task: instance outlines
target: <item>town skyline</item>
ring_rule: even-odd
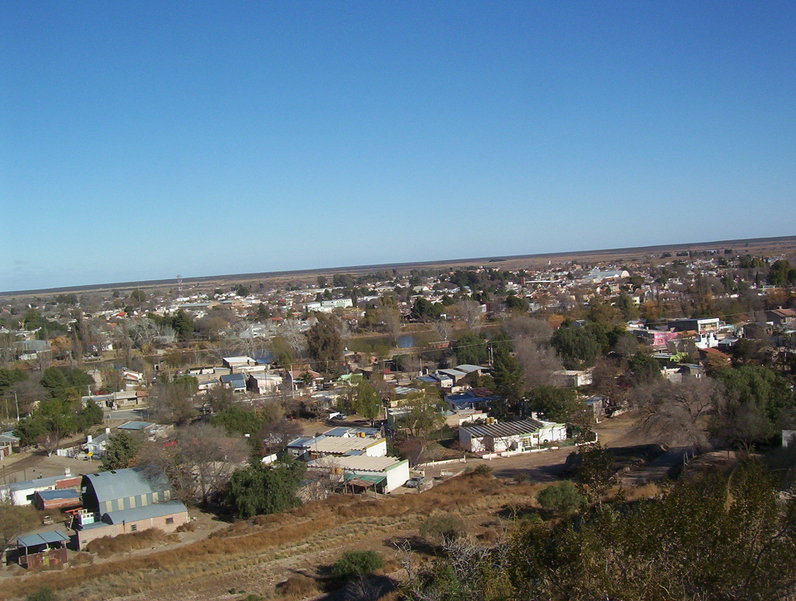
[[[302,269],[292,269],[243,273],[210,274],[198,275],[179,274],[174,278],[152,279],[132,281],[100,282],[38,289],[18,290],[0,290],[0,296],[17,296],[41,293],[76,292],[107,288],[120,288],[158,286],[182,283],[204,283],[216,281],[244,281],[262,278],[311,276],[347,272],[367,272],[391,268],[407,270],[418,267],[458,267],[480,261],[491,262],[498,268],[503,261],[517,260],[546,259],[561,261],[563,257],[581,258],[586,262],[603,263],[606,259],[601,255],[636,252],[649,253],[656,251],[692,249],[704,249],[715,246],[717,250],[721,245],[762,244],[785,242],[796,242],[796,236],[775,236],[770,237],[729,240],[696,241],[680,243],[564,251],[495,256],[449,258],[434,260],[372,264],[328,266]],[[782,255],[789,255],[793,250],[793,245],[786,245],[782,247]]]

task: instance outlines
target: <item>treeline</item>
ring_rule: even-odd
[[[28,415],[17,424],[15,431],[20,438],[22,445],[40,444],[49,452],[54,452],[61,440],[77,432],[85,432],[92,426],[103,422],[103,410],[92,400],[83,405],[80,397],[89,393],[88,387],[93,381],[91,377],[83,371],[78,369],[58,367],[50,367],[43,371],[40,384],[45,391],[46,397],[36,403]]]

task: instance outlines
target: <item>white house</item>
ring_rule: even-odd
[[[387,455],[386,439],[361,436],[352,437],[319,435],[315,437],[300,437],[290,442],[287,447],[288,452],[296,457],[307,458],[315,458],[327,456],[359,456],[382,457]]]
[[[349,482],[356,480],[373,485],[376,490],[387,494],[406,483],[410,476],[408,460],[404,460],[394,457],[385,456],[375,457],[364,455],[354,456],[325,457],[309,462],[309,468],[314,470],[329,471],[340,476],[340,482]]]
[[[277,391],[282,384],[283,379],[280,375],[268,373],[249,373],[247,380],[247,389],[257,394],[263,394]]]
[[[252,366],[256,365],[255,359],[247,356],[232,356],[222,358],[222,362],[224,366],[230,369],[232,373],[239,371],[243,367]]]
[[[44,477],[32,480],[12,483],[3,487],[0,491],[0,501],[9,501],[14,505],[19,506],[32,504],[35,493],[45,491],[64,489],[79,488],[81,476],[74,476],[67,474],[63,476]]]
[[[558,370],[552,373],[558,386],[573,387],[586,386],[592,384],[593,379],[591,370]]]
[[[459,429],[459,439],[463,449],[476,453],[480,453],[512,451],[528,451],[539,447],[545,444],[566,440],[566,424],[548,422],[536,419],[528,419],[520,421],[479,425],[471,424],[462,425]]]
[[[110,428],[105,428],[105,432],[97,436],[87,435],[85,447],[87,453],[90,453],[90,456],[97,458],[102,457],[109,441],[111,434]]]

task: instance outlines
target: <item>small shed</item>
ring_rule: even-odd
[[[30,569],[44,569],[62,566],[67,560],[67,550],[65,545],[71,538],[59,530],[51,530],[46,532],[17,537],[17,560],[20,566]]]
[[[46,510],[78,507],[82,505],[81,496],[79,491],[72,489],[59,489],[54,490],[39,491],[34,494],[34,505],[41,510]]]

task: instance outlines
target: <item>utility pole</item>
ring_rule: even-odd
[[[16,410],[16,419],[17,423],[20,421],[19,408],[18,402],[17,391],[14,391],[15,402]]]

